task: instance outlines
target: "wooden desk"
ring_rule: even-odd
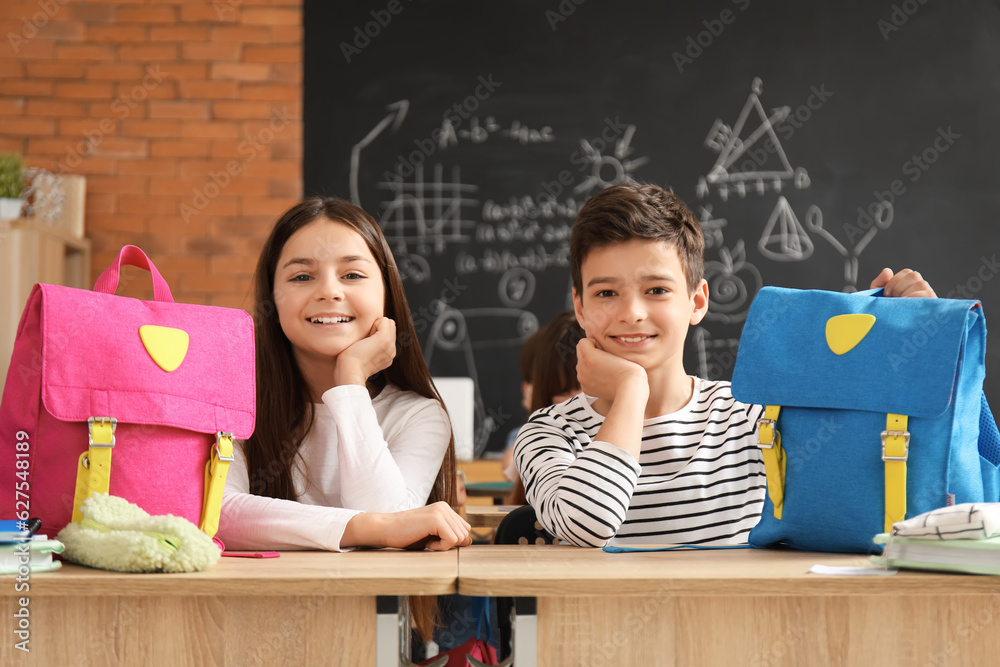
[[[123,574],[66,564],[58,572],[31,574],[29,592],[16,592],[14,576],[0,576],[0,635],[0,664],[9,665],[163,666],[178,667],[276,665],[376,665],[376,596],[451,594],[456,591],[457,553],[386,551],[337,552],[285,552],[277,559],[224,558],[210,571],[186,574]],[[15,649],[15,613],[19,608],[18,597],[30,598],[30,654]]]
[[[501,521],[509,512],[518,506],[498,505],[466,505],[465,510],[466,519],[473,528],[480,527],[489,528],[495,530]]]
[[[472,482],[466,484],[466,493],[471,498],[491,498],[494,504],[500,504],[513,488],[513,482],[507,481],[485,482],[472,483]]]
[[[806,573],[813,564],[868,566],[867,558],[853,555],[751,550],[606,554],[599,550],[560,546],[476,546],[459,550],[459,594],[537,597],[538,665],[625,665],[629,664],[790,666],[859,665],[994,665],[1000,652],[1000,577],[936,574],[902,571],[892,576],[827,576]]]

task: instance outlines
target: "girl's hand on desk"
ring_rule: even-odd
[[[396,324],[391,318],[381,317],[375,321],[368,336],[351,344],[338,355],[334,379],[337,386],[348,384],[358,384],[364,386],[368,378],[389,367],[392,363],[396,354]]]
[[[399,548],[415,547],[419,542],[423,548],[440,551],[471,544],[471,526],[445,502],[437,502],[430,505],[405,511],[385,514],[365,513],[356,515],[348,522],[340,546],[375,546]]]

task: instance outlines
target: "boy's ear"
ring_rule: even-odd
[[[709,293],[707,281],[703,278],[693,292],[692,297],[693,307],[690,320],[689,321],[690,325],[696,325],[701,322],[707,313],[709,304]]]
[[[580,327],[586,331],[586,328],[584,324],[583,312],[582,297],[578,294],[577,289],[573,286],[572,291],[574,310],[577,321]]]

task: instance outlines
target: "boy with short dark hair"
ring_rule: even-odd
[[[651,184],[623,183],[599,192],[581,208],[572,232],[570,247],[575,313],[587,336],[578,345],[578,379],[584,392],[567,401],[535,412],[518,435],[514,456],[528,499],[545,528],[564,541],[583,546],[602,546],[608,543],[743,544],[760,515],[766,490],[765,472],[753,430],[763,409],[734,400],[728,383],[689,376],[683,368],[683,350],[688,327],[700,323],[708,309],[708,286],[703,277],[704,239],[699,221],[676,195]],[[935,296],[918,272],[884,270],[871,285],[884,288],[887,296]]]

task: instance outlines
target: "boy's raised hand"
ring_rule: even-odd
[[[577,379],[582,390],[587,394],[602,399],[613,402],[619,390],[624,384],[631,382],[638,386],[649,388],[645,370],[638,364],[604,351],[594,339],[588,337],[580,340],[577,345]]]
[[[337,357],[334,380],[336,385],[357,384],[364,386],[368,378],[390,366],[396,354],[396,324],[391,318],[381,317],[376,319],[368,336],[355,342],[342,351]]]
[[[927,281],[923,279],[920,273],[907,268],[895,273],[889,268],[884,268],[872,282],[869,288],[874,289],[883,288],[884,296],[895,297],[919,297],[936,298],[936,294]]]

